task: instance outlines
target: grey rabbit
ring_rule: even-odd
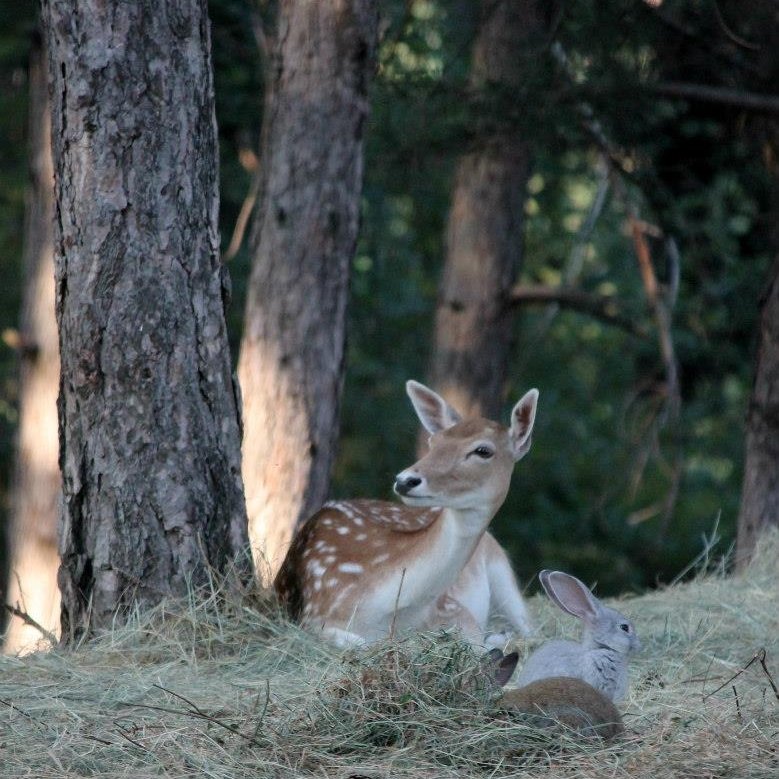
[[[548,596],[563,610],[583,621],[583,631],[580,643],[564,640],[552,640],[542,645],[528,658],[518,678],[519,687],[523,687],[539,680],[554,677],[573,677],[586,682],[613,701],[619,701],[626,695],[628,685],[627,654],[640,649],[640,643],[632,622],[619,612],[602,604],[580,580],[563,572],[544,570],[538,576]]]

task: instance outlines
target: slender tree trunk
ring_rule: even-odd
[[[20,374],[19,381],[19,422],[12,504],[10,573],[6,602],[24,611],[50,633],[58,633],[60,600],[57,584],[57,524],[59,499],[61,491],[58,458],[57,395],[59,383],[58,335],[54,309],[53,216],[54,183],[51,154],[51,120],[49,107],[46,57],[40,35],[36,35],[31,49],[29,73],[29,128],[30,182],[26,212],[23,262],[25,279],[19,333]],[[42,638],[40,632],[16,617],[11,617],[3,650],[14,654],[32,650]]]
[[[253,257],[239,367],[244,406],[245,433],[243,462],[251,540],[260,576],[271,578],[285,553],[297,523],[318,508],[326,499],[336,442],[343,373],[346,308],[350,267],[356,246],[363,167],[362,147],[369,79],[372,73],[377,32],[376,7],[370,0],[280,0],[276,51],[268,80],[261,160],[263,179],[250,242]]]
[[[458,162],[454,179],[451,206],[446,233],[446,256],[436,312],[430,383],[463,413],[497,417],[503,400],[512,327],[511,289],[521,262],[523,231],[523,210],[530,155],[528,145],[516,128],[493,126],[480,132],[472,147]],[[482,0],[482,21],[474,46],[471,82],[474,90],[506,90],[521,85],[529,59],[526,47],[539,44],[543,30],[541,7],[537,0]]]
[[[208,566],[224,571],[243,553],[248,540],[240,470],[239,411],[232,379],[224,315],[226,280],[219,260],[217,140],[206,0],[162,0],[134,3],[117,0],[43,0],[43,17],[48,37],[56,185],[55,288],[62,364],[59,403],[60,464],[63,476],[64,507],[60,543],[63,641],[109,625],[132,604],[143,608],[205,580]]]
[[[761,532],[770,525],[779,526],[779,391],[779,280],[779,257],[773,264],[761,307],[759,341],[754,381],[747,418],[746,452],[742,494],[738,523],[737,546],[737,562],[741,568],[748,562]]]

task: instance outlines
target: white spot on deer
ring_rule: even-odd
[[[390,558],[390,553],[383,553],[373,558],[372,563],[376,564],[384,562]]]
[[[325,587],[332,588],[338,586],[341,580],[337,577],[329,577],[325,582]]]
[[[326,565],[330,565],[335,562],[337,556],[333,555],[329,555],[324,558],[323,559],[323,563]]]
[[[364,522],[362,518],[356,515],[352,517],[353,523],[358,526],[363,526]]]
[[[316,559],[309,562],[307,567],[309,573],[313,576],[318,578],[322,576],[325,572],[325,567],[323,567],[318,559]]]
[[[321,579],[316,579],[313,586],[314,590],[314,591],[318,592],[321,590],[322,584],[322,583]]]
[[[318,551],[324,551],[327,545],[326,541],[322,540],[318,540],[314,545],[314,549]]]
[[[341,525],[336,528],[336,532],[341,535],[345,535],[349,533],[350,531],[349,527],[347,526]]]
[[[327,526],[332,526],[333,522],[334,521],[330,518],[324,518],[321,522],[322,525]]]
[[[363,541],[364,540],[368,537],[366,533],[362,532],[363,533],[359,533],[355,536],[355,540],[359,541]]]
[[[347,562],[339,565],[338,570],[344,573],[348,573],[359,574],[363,572],[363,566],[359,564],[352,562]]]

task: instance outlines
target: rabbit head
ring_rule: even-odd
[[[602,604],[579,579],[568,574],[558,571],[542,570],[539,575],[542,586],[552,601],[566,612],[581,619],[584,626],[583,643],[591,647],[601,647],[610,649],[624,655],[639,650],[641,645],[632,622],[619,612]]]

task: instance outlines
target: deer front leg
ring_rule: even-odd
[[[503,549],[495,542],[491,547],[487,562],[487,575],[489,583],[491,604],[494,610],[503,615],[514,629],[525,637],[533,635],[534,629],[523,598],[517,584],[515,576],[509,561]]]
[[[429,614],[424,625],[426,630],[446,629],[458,629],[463,638],[477,650],[484,650],[484,639],[482,626],[468,608],[455,598],[448,594],[444,593],[431,605]]]
[[[330,625],[325,625],[322,629],[322,635],[324,639],[331,642],[336,646],[343,649],[360,647],[365,646],[367,642],[365,638],[353,632]]]

